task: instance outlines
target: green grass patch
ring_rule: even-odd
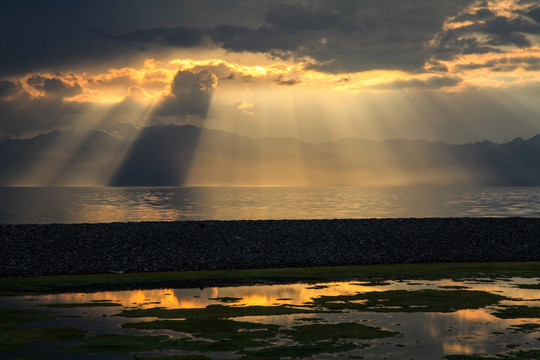
[[[0,308],[0,329],[10,327],[19,323],[30,321],[34,321],[45,320],[53,319],[55,317],[48,313],[40,311],[28,309],[12,309]]]
[[[367,345],[363,345],[348,343],[325,342],[323,343],[305,344],[289,346],[276,346],[255,350],[245,350],[240,352],[243,356],[239,359],[246,360],[269,360],[287,358],[297,359],[310,357],[316,355],[344,352],[368,346]]]
[[[131,360],[211,360],[213,359],[204,355],[193,355],[189,354],[191,355],[177,355],[155,356],[136,356],[129,359]]]
[[[276,306],[254,306],[236,307],[220,305],[209,305],[205,308],[173,309],[166,309],[161,307],[145,309],[124,310],[116,316],[129,317],[148,317],[169,318],[201,319],[224,318],[229,318],[247,316],[260,316],[281,315],[298,314],[321,313],[326,312],[322,310],[304,309],[295,308],[284,305]]]
[[[56,328],[42,328],[20,329],[10,329],[0,332],[0,351],[5,352],[23,349],[28,343],[43,342],[53,342],[80,339],[86,335],[86,332],[84,331],[69,327],[60,327]]]
[[[204,355],[193,355],[189,354],[191,355],[177,355],[155,356],[136,356],[129,359],[131,360],[211,360],[213,359]]]
[[[159,350],[167,348],[167,344],[168,336],[163,335],[149,336],[123,335],[119,334],[102,334],[86,339],[81,345],[75,345],[70,347],[73,351],[83,353],[108,352],[133,352]]]
[[[294,326],[292,330],[283,330],[284,333],[289,335],[294,340],[301,343],[319,341],[327,339],[337,340],[338,339],[372,339],[398,336],[401,333],[381,329],[377,327],[368,326],[355,323],[340,323],[336,324],[313,324]]]
[[[531,323],[527,323],[525,324],[521,324],[513,325],[508,329],[514,332],[518,332],[527,333],[527,334],[535,332],[540,331],[540,324]]]
[[[463,309],[476,309],[495,304],[507,298],[487,292],[472,290],[445,290],[443,291],[428,289],[414,291],[400,290],[378,291],[363,293],[359,293],[352,295],[328,296],[321,296],[313,299],[313,306],[334,310],[354,309],[361,311],[390,312],[451,312]]]
[[[123,328],[148,329],[164,329],[186,333],[194,337],[213,341],[215,342],[201,341],[197,341],[189,339],[181,339],[175,341],[175,345],[185,350],[200,351],[231,351],[240,350],[251,347],[257,347],[265,344],[259,340],[275,337],[279,328],[278,325],[261,324],[257,323],[218,319],[197,320],[189,319],[187,320],[165,320],[135,323],[129,323],[123,324]]]
[[[447,355],[444,357],[448,360],[525,360],[540,359],[540,350],[522,350],[503,354],[499,354],[494,356],[480,355]]]
[[[232,340],[228,339],[215,341],[194,340],[189,338],[171,339],[165,335],[150,335],[146,336],[111,334],[102,334],[86,339],[82,344],[69,347],[71,350],[80,353],[89,353],[112,352],[118,353],[163,350],[178,350],[203,352],[222,351],[237,351],[247,348],[267,345],[263,342],[250,339],[240,339]]]
[[[540,262],[504,262],[500,263],[461,263],[375,265],[295,268],[231,270],[135,273],[115,274],[71,275],[38,277],[13,277],[0,279],[0,295],[55,293],[75,291],[88,291],[107,290],[113,288],[156,288],[165,286],[179,288],[217,285],[225,283],[243,285],[272,282],[292,282],[305,281],[314,282],[359,280],[366,281],[383,278],[390,279],[441,279],[446,278],[461,279],[479,276],[496,278],[512,276],[527,277],[540,277]]]
[[[324,321],[324,318],[316,317],[302,317],[304,318],[299,318],[295,319],[295,321],[312,322]]]
[[[536,289],[540,290],[540,284],[517,284],[518,289],[519,288],[526,289]]]
[[[254,322],[245,322],[221,319],[189,319],[185,320],[162,320],[134,323],[126,323],[121,326],[124,328],[149,329],[165,329],[180,332],[188,333],[196,337],[202,337],[214,340],[220,340],[238,338],[255,339],[266,338],[274,336],[279,327],[278,325],[253,323]]]
[[[352,283],[349,285],[364,286],[387,286],[391,284],[392,283],[388,282],[379,280],[377,281],[373,281],[358,283]]]
[[[506,306],[500,309],[493,313],[494,316],[504,319],[532,318],[540,318],[540,307],[530,307],[522,305],[516,306]]]
[[[467,286],[455,285],[451,285],[447,286],[440,286],[438,287],[442,289],[446,289],[461,290],[467,289],[471,288]]]
[[[225,303],[237,303],[241,301],[242,299],[243,298],[229,297],[218,297],[214,298],[209,298],[209,300],[222,302]]]
[[[317,290],[322,289],[329,288],[329,285],[315,285],[311,286],[305,288],[307,289],[312,289]]]

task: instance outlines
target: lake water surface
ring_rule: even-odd
[[[540,187],[415,187],[393,188],[319,187],[132,187],[128,188],[108,187],[0,187],[0,224],[42,223],[81,223],[137,221],[214,220],[267,219],[309,219],[364,218],[431,217],[506,217],[511,216],[540,217]]]

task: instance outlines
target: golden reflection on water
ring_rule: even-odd
[[[443,345],[443,349],[445,354],[459,354],[470,355],[476,353],[481,353],[482,351],[483,350],[478,351],[477,346],[471,346],[470,344],[458,343],[448,343],[444,342]]]
[[[517,279],[513,281],[479,282],[473,284],[448,280],[431,281],[423,283],[391,282],[386,285],[371,286],[353,282],[339,282],[319,284],[294,284],[227,287],[215,287],[199,289],[166,289],[115,291],[90,293],[72,293],[48,295],[41,299],[49,303],[77,303],[101,301],[105,300],[120,304],[126,307],[135,307],[146,308],[153,307],[176,308],[202,308],[212,304],[220,304],[220,298],[239,298],[238,301],[226,302],[231,306],[268,306],[284,304],[302,305],[311,302],[314,297],[327,296],[350,295],[365,292],[395,290],[409,290],[430,289],[445,290],[444,287],[467,286],[469,290],[485,291],[505,296],[513,299],[501,301],[501,304],[516,304],[526,300],[530,307],[540,302],[538,290],[518,288],[514,285],[531,281],[527,279]],[[461,310],[455,313],[457,317],[469,321],[495,321],[494,317],[482,310]]]
[[[76,303],[93,302],[106,300],[127,307],[136,306],[142,308],[156,307],[173,308],[202,308],[212,304],[220,303],[219,298],[240,298],[239,302],[227,303],[232,306],[267,306],[285,304],[292,304],[299,305],[311,302],[313,298],[323,295],[327,296],[348,295],[360,292],[388,290],[389,286],[364,286],[347,282],[339,282],[320,285],[325,287],[321,288],[310,284],[297,284],[227,287],[220,288],[216,287],[201,289],[167,289],[145,290],[114,291],[90,293],[71,293],[47,295],[43,300],[48,303]]]
[[[388,357],[394,359],[406,358],[403,354],[413,357],[419,355],[418,351],[431,351],[425,358],[438,358],[446,354],[494,354],[508,351],[504,344],[520,343],[521,349],[533,348],[539,333],[514,332],[513,325],[540,324],[540,319],[529,318],[513,319],[501,319],[491,314],[502,304],[537,306],[540,293],[537,289],[521,289],[516,285],[528,283],[537,284],[539,279],[514,278],[494,281],[487,279],[476,279],[468,281],[436,280],[407,282],[403,281],[389,281],[386,285],[351,282],[342,282],[311,284],[296,284],[198,288],[188,289],[164,289],[98,292],[94,293],[73,293],[26,297],[33,306],[54,303],[89,303],[99,301],[106,301],[119,304],[126,308],[148,308],[159,307],[171,309],[203,308],[209,305],[221,304],[227,306],[272,306],[286,304],[301,306],[312,302],[313,298],[325,296],[353,295],[360,292],[382,292],[390,290],[409,290],[434,289],[442,291],[453,290],[466,286],[467,290],[486,291],[513,299],[502,301],[498,304],[479,309],[465,309],[447,313],[423,312],[419,307],[416,312],[393,312],[345,311],[340,313],[276,315],[268,316],[248,316],[240,320],[280,325],[289,328],[299,324],[299,318],[323,318],[322,322],[361,322],[404,334],[394,343],[407,344],[399,349],[401,357]],[[84,319],[93,316],[100,317],[104,314],[115,315],[123,309],[119,306],[110,308],[99,308],[90,310],[86,307],[65,309],[70,315],[75,314]],[[126,321],[120,317],[105,317],[120,322]],[[386,355],[387,348],[383,346],[378,348]],[[378,351],[374,344],[374,354]]]

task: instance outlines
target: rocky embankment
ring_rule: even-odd
[[[540,261],[540,218],[435,218],[429,219],[300,220],[156,222],[89,224],[9,225],[0,225],[0,276],[27,276],[89,273],[229,269],[396,263],[507,261]]]

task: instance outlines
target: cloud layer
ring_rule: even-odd
[[[465,102],[493,97],[481,104],[501,104],[500,97],[507,109],[504,113],[496,106],[483,106],[483,110],[494,118],[518,116],[529,119],[540,110],[531,100],[540,93],[540,3],[530,0],[432,0],[284,1],[214,0],[161,2],[124,0],[69,3],[53,0],[46,3],[30,0],[23,2],[7,2],[0,14],[0,30],[9,35],[0,37],[0,138],[26,136],[65,127],[102,125],[125,120],[139,126],[151,123],[200,123],[207,118],[217,127],[230,130],[265,129],[284,121],[277,104],[287,109],[294,119],[305,117],[312,118],[309,129],[334,129],[321,114],[330,113],[338,120],[353,117],[358,129],[371,121],[376,129],[384,121],[401,117],[410,102],[434,98]],[[376,98],[393,100],[382,110],[364,100]],[[440,111],[432,114],[448,113],[442,105],[459,112],[466,107],[459,103],[448,105],[441,100]],[[341,108],[328,99],[355,99]],[[481,128],[480,123],[459,118],[456,122],[471,123],[471,128]],[[366,120],[367,110],[354,106],[364,103],[374,115]],[[432,112],[416,110],[415,116]],[[392,133],[391,125],[385,125],[387,133]],[[281,129],[296,127],[282,124]],[[470,111],[464,117],[473,119]]]

